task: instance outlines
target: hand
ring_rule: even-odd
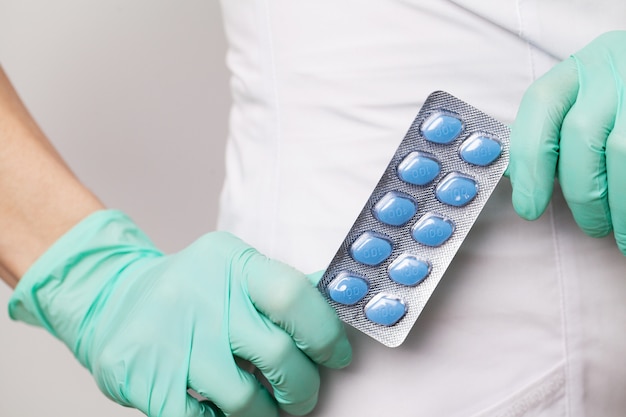
[[[100,388],[108,397],[121,404],[138,408],[149,416],[174,417],[211,416],[277,416],[277,405],[292,414],[305,414],[313,408],[317,400],[319,377],[316,364],[340,368],[350,363],[351,350],[342,325],[331,308],[303,274],[284,264],[268,259],[229,233],[217,232],[208,234],[178,254],[166,256],[156,249],[145,235],[122,213],[115,211],[98,211],[85,219],[62,237],[30,268],[18,285],[9,305],[11,317],[43,326],[67,345],[82,364],[90,370]],[[253,363],[271,383],[274,397],[251,375],[236,366],[235,356]],[[214,403],[199,402],[186,392],[190,388]]]
[[[599,237],[606,236],[613,228],[616,241],[622,253],[626,253],[626,31],[617,31],[604,34],[568,59],[557,65],[529,88],[523,98],[512,130],[509,173],[513,188],[513,205],[519,216],[531,220],[538,218],[545,210],[551,198],[555,174],[557,175],[565,198],[579,227],[590,236]]]

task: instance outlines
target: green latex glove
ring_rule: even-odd
[[[350,363],[351,349],[342,325],[333,310],[303,274],[284,264],[268,259],[234,236],[221,232],[209,233],[181,252],[170,256],[163,255],[128,217],[118,211],[104,210],[91,215],[58,240],[28,271],[18,285],[9,304],[10,317],[44,327],[68,346],[83,365],[90,370],[101,390],[110,398],[123,405],[135,407],[150,416],[187,417],[227,415],[264,417],[277,415],[277,405],[292,414],[305,414],[313,408],[317,400],[319,377],[316,364],[339,368]],[[273,385],[273,396],[250,374],[237,367],[234,356],[251,361]],[[199,402],[187,393],[188,387],[214,403]]]
[[[604,34],[568,59],[557,65],[532,85],[525,94],[512,129],[509,173],[513,188],[513,205],[519,215],[530,220],[538,218],[545,210],[551,198],[556,173],[565,198],[579,227],[587,234],[596,237],[606,236],[613,229],[619,249],[626,255],[626,31],[616,31]]]

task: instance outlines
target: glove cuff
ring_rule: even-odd
[[[43,327],[56,337],[64,341],[72,351],[76,353],[79,344],[81,327],[97,307],[97,302],[101,295],[107,292],[118,276],[119,271],[127,267],[133,260],[147,256],[162,256],[161,252],[156,249],[148,237],[124,213],[114,210],[102,210],[93,213],[81,221],[56,241],[27,271],[18,284],[8,304],[9,315],[12,319]]]

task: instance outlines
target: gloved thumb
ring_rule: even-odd
[[[512,200],[515,211],[524,219],[533,220],[539,217],[545,210],[551,198],[559,153],[559,143],[561,126],[566,115],[575,101],[578,91],[578,83],[576,63],[572,58],[557,65],[531,85],[523,97],[511,134],[509,174],[513,190]]]
[[[317,286],[319,282],[322,278],[325,272],[325,270],[322,270],[312,273],[306,275],[310,282],[315,286]]]

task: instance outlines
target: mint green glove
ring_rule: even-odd
[[[556,173],[565,198],[579,227],[590,236],[599,237],[607,235],[613,228],[616,241],[622,253],[626,253],[626,31],[616,31],[604,34],[568,59],[557,65],[532,85],[525,94],[512,129],[509,173],[513,188],[513,205],[519,216],[531,220],[538,218],[545,210],[551,198]]]
[[[127,216],[117,211],[105,210],[91,215],[58,240],[29,270],[19,283],[8,305],[11,318],[42,326],[65,343],[92,374],[101,390],[111,399],[123,405],[135,407],[152,417],[189,417],[226,415],[264,417],[277,415],[277,405],[292,414],[306,414],[316,405],[319,383],[317,364],[339,368],[351,361],[351,348],[336,314],[305,276],[287,265],[268,259],[232,235],[222,232],[209,233],[178,254],[164,256]],[[274,398],[252,375],[236,366],[235,357],[251,361],[272,384]],[[199,402],[187,393],[190,388],[214,403]]]

